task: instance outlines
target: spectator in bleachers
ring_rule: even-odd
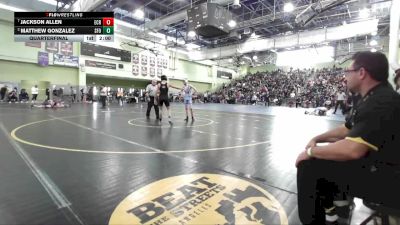
[[[300,69],[293,70],[292,68],[287,72],[279,69],[275,71],[262,73],[250,74],[240,78],[232,80],[231,83],[223,84],[220,89],[211,94],[211,101],[217,103],[226,103],[226,100],[234,98],[236,103],[249,104],[254,104],[254,100],[260,100],[266,103],[264,104],[269,106],[269,99],[277,105],[281,104],[286,105],[296,103],[296,106],[304,106],[313,107],[324,106],[327,101],[331,101],[332,106],[335,100],[332,98],[337,90],[343,90],[345,85],[342,74],[342,69],[334,68],[329,69],[325,68],[320,70],[316,69],[298,70]],[[256,97],[253,96],[256,92]]]

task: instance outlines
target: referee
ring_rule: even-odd
[[[156,117],[157,120],[159,120],[159,108],[156,100],[155,99],[156,94],[158,89],[157,82],[154,78],[151,83],[146,88],[146,96],[150,98],[148,102],[146,114],[146,118],[149,119],[150,117],[150,112],[152,107],[154,106]]]

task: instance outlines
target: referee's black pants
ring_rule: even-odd
[[[146,117],[149,117],[150,115],[151,108],[154,106],[156,117],[158,120],[159,118],[159,109],[158,105],[155,105],[154,103],[154,99],[155,97],[154,96],[150,96],[150,102],[149,100],[146,113]]]
[[[338,107],[340,104],[340,107],[342,111],[342,113],[345,109],[345,105],[343,100],[337,100],[335,107],[334,113],[336,113]]]
[[[100,96],[100,99],[102,104],[102,108],[105,108],[106,106],[106,96]]]
[[[369,202],[380,203],[398,209],[400,208],[400,195],[398,192],[400,189],[400,170],[382,166],[378,167],[362,166],[366,164],[361,160],[355,160],[342,162],[314,159],[301,162],[298,166],[297,175],[298,201],[298,209],[300,221],[304,224],[325,224],[325,213],[324,208],[330,208],[333,204],[333,200],[343,200],[348,195],[354,197],[358,197]]]

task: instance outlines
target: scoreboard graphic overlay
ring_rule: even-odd
[[[18,42],[59,42],[63,41],[72,42],[97,42],[114,42],[114,12],[14,12],[14,40]]]

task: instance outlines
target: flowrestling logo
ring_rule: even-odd
[[[150,184],[129,195],[118,205],[112,214],[109,223],[111,225],[133,224],[166,225],[176,224],[180,225],[233,224],[239,225],[264,224],[288,224],[288,220],[285,212],[281,205],[272,195],[262,188],[247,181],[229,176],[213,174],[190,174],[167,178]]]

